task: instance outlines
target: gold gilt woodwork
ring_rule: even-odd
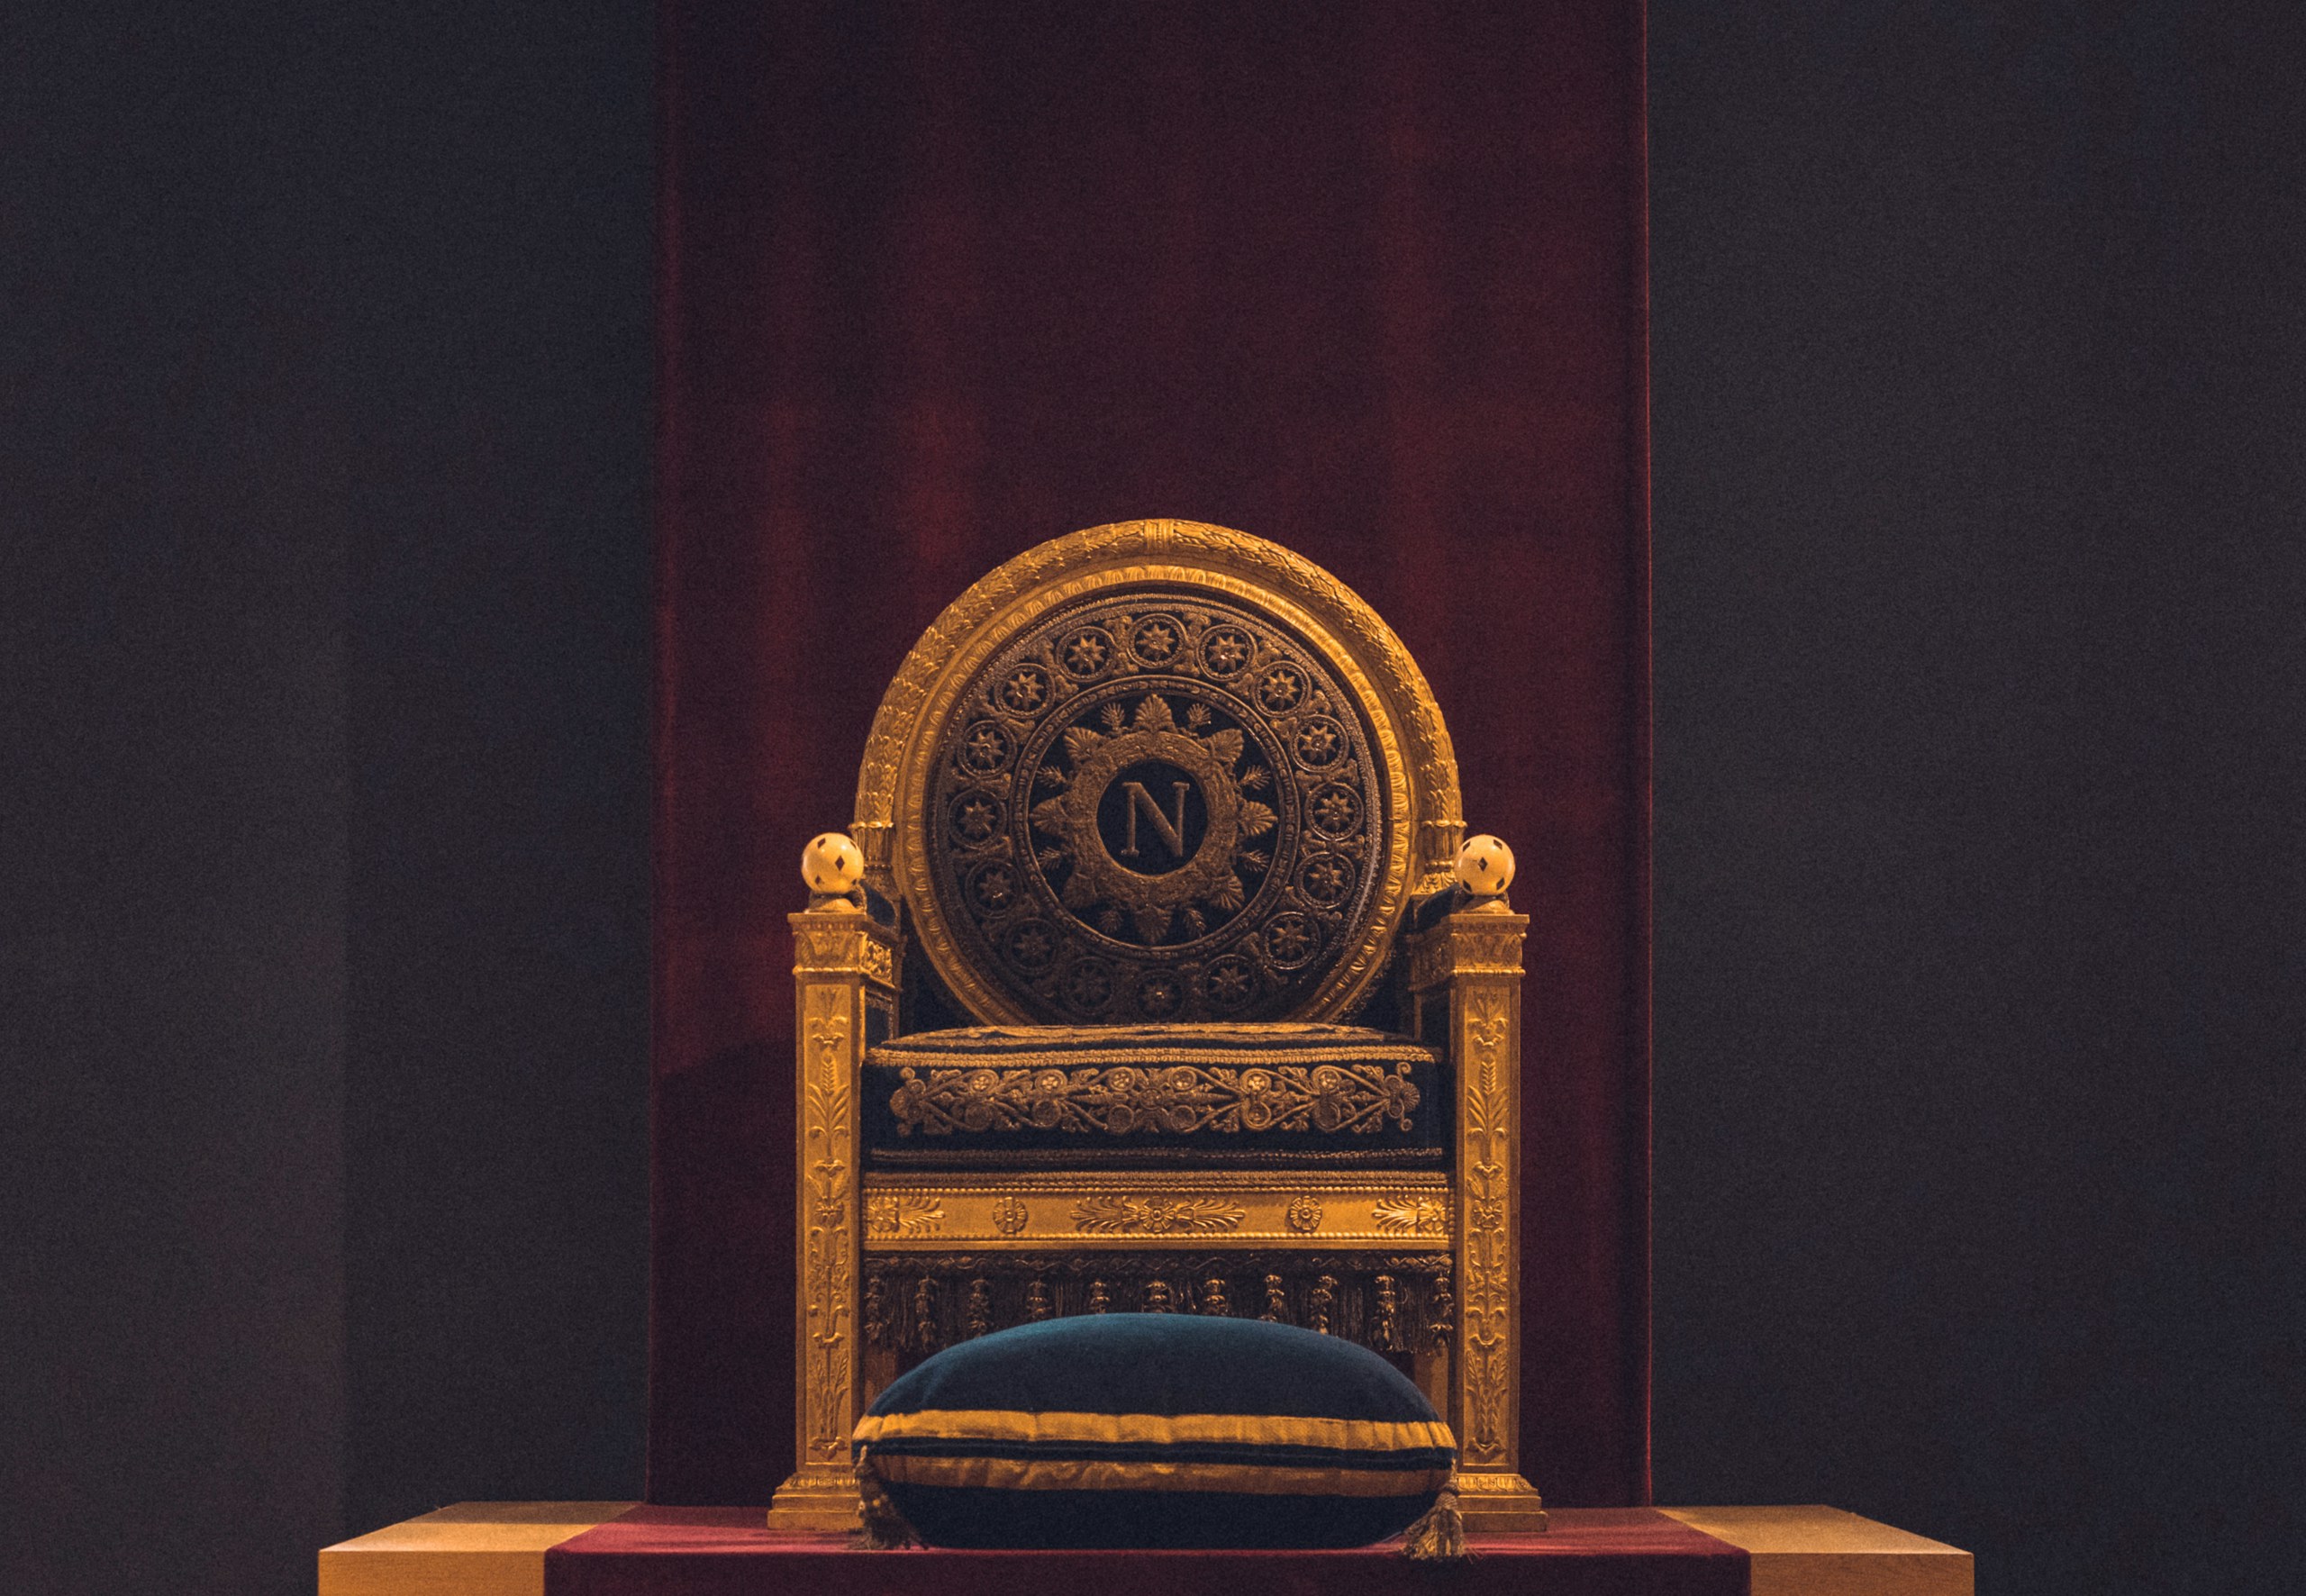
[[[1240,1204],[1220,1198],[1105,1192],[1082,1198],[1072,1204],[1071,1216],[1075,1230],[1084,1235],[1144,1235],[1204,1234],[1238,1230],[1248,1211]]]
[[[1465,1091],[1461,1169],[1464,1190],[1464,1283],[1466,1427],[1461,1455],[1469,1465],[1503,1465],[1507,1461],[1511,1397],[1509,1363],[1512,1353],[1512,1249],[1508,1208],[1512,1192],[1510,1117],[1514,1108],[1503,1057],[1509,995],[1501,989],[1481,988],[1466,994],[1462,1056],[1468,1079]]]
[[[847,1447],[847,1396],[851,1388],[850,1314],[845,1279],[857,1239],[851,1216],[855,1169],[853,1092],[848,1063],[853,1044],[850,993],[839,984],[810,984],[803,993],[803,1044],[810,1056],[803,1115],[804,1247],[809,1290],[805,1298],[803,1414],[805,1455],[811,1462],[838,1462]]]
[[[1509,912],[1501,898],[1462,910],[1410,940],[1406,949],[1412,1003],[1421,1034],[1446,1034],[1457,1068],[1454,1202],[1459,1259],[1448,1412],[1460,1441],[1461,1509],[1469,1528],[1489,1529],[1543,1528],[1542,1501],[1519,1473],[1519,1269],[1520,977],[1528,917]]]
[[[1446,1244],[1453,1233],[1446,1176],[1394,1172],[1353,1177],[1323,1171],[1106,1172],[1094,1175],[1000,1175],[974,1180],[949,1175],[867,1174],[865,1184],[865,1249],[869,1253],[940,1251],[958,1248],[1021,1252],[1067,1244],[1085,1255],[1103,1249],[1142,1247],[1146,1237],[1190,1236],[1200,1245],[1248,1250],[1397,1248],[1404,1239]]]
[[[922,635],[882,699],[859,774],[854,827],[866,886],[899,905],[902,936],[831,891],[793,917],[798,1015],[796,1472],[776,1494],[772,1527],[822,1529],[856,1523],[849,1435],[871,1395],[937,1349],[1009,1327],[1076,1314],[1156,1311],[1262,1319],[1349,1338],[1392,1360],[1424,1389],[1458,1437],[1460,1508],[1471,1530],[1542,1529],[1542,1501],[1519,1470],[1521,988],[1526,918],[1509,911],[1493,839],[1466,875],[1474,901],[1421,930],[1403,931],[1412,904],[1452,887],[1463,831],[1455,757],[1437,703],[1398,638],[1343,584],[1274,543],[1202,523],[1150,521],[1090,529],[1021,554],[969,588]],[[996,1033],[940,1032],[934,1042],[875,1055],[888,1111],[862,1099],[867,1042],[894,1037],[910,940],[952,998],[986,1027],[1070,1019],[1118,1045],[1058,1063]],[[1437,1090],[1395,1051],[1309,1062],[1291,1027],[1350,1018],[1383,975],[1404,1006],[1396,1023],[1444,1057]],[[1059,964],[996,939],[1063,911],[1080,922]],[[1233,1008],[1218,967],[1227,948],[1246,948],[1260,995]],[[1243,712],[1267,671],[1294,672],[1276,720]],[[1416,1111],[1442,1115],[1448,1148],[1393,1144]],[[1108,993],[1066,990],[1060,975],[1103,960]],[[1179,1139],[1160,1149],[1112,1144],[1147,1129]],[[880,1126],[867,1172],[860,1127],[868,1108]],[[1208,1032],[1231,1020],[1240,1049],[1212,1047]],[[1308,891],[1303,872],[1325,858],[1337,868]],[[1198,1020],[1190,1051],[1164,1025]]]
[[[862,917],[841,911],[813,911],[835,921],[831,926],[795,929],[795,974],[860,975],[885,986],[894,987],[896,981],[896,950],[885,931]]]
[[[1520,924],[1503,923],[1497,917],[1484,915],[1483,919],[1455,928],[1452,936],[1422,938],[1412,943],[1408,957],[1409,984],[1412,991],[1422,991],[1460,975],[1503,975],[1518,977],[1523,973],[1521,959],[1526,917],[1510,917]]]
[[[800,1287],[796,1305],[796,1474],[776,1493],[770,1522],[786,1528],[841,1528],[855,1520],[855,1490],[849,1437],[862,1408],[858,1286],[863,1240],[858,1087],[867,1004],[886,1000],[897,966],[894,936],[845,904],[789,915],[794,936],[798,1056],[796,1072],[796,1253]]]
[[[868,1192],[864,1204],[866,1234],[869,1239],[941,1235],[945,1220],[944,1209],[936,1193],[906,1192],[875,1193]]]
[[[1445,1237],[1449,1233],[1448,1208],[1445,1193],[1427,1194],[1397,1190],[1388,1192],[1372,1203],[1372,1223],[1381,1235],[1392,1238],[1406,1236]]]

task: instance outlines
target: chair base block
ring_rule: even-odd
[[[858,1489],[853,1476],[840,1471],[803,1469],[787,1479],[775,1492],[767,1517],[767,1527],[773,1530],[799,1533],[857,1531],[861,1526]]]
[[[1468,1533],[1543,1533],[1548,1526],[1541,1495],[1518,1473],[1459,1473],[1457,1489],[1463,1526]]]

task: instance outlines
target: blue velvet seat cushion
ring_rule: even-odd
[[[1277,1323],[1194,1316],[1121,1313],[1051,1320],[964,1342],[929,1359],[885,1390],[855,1432],[858,1457],[929,1545],[987,1547],[1314,1547],[1365,1546],[1406,1528],[1430,1507],[1455,1465],[1455,1440],[1420,1391],[1380,1356],[1350,1343]]]

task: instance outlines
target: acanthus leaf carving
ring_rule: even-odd
[[[1215,1233],[1237,1229],[1247,1213],[1243,1206],[1219,1199],[1106,1194],[1084,1198],[1076,1204],[1074,1217],[1076,1230],[1094,1234],[1124,1233],[1161,1235]]]
[[[835,929],[810,929],[798,931],[795,941],[796,966],[803,971],[816,973],[860,973],[885,985],[894,984],[894,957],[891,947],[868,931],[845,926]]]
[[[1389,1193],[1372,1204],[1373,1225],[1380,1234],[1390,1236],[1440,1236],[1448,1234],[1447,1206],[1439,1195],[1417,1192]]]
[[[837,1465],[848,1458],[854,1379],[851,1316],[851,1260],[857,1243],[850,1218],[855,1201],[850,1145],[853,1138],[850,1063],[852,1031],[847,988],[826,983],[804,987],[803,1056],[808,1074],[804,1084],[803,1139],[805,1233],[804,1257],[803,1421],[808,1461]]]
[[[908,1192],[881,1192],[869,1195],[865,1201],[865,1223],[867,1236],[883,1238],[935,1234],[942,1229],[946,1217],[941,1201],[932,1194]]]
[[[1464,1462],[1474,1465],[1503,1463],[1508,1455],[1505,1428],[1512,1374],[1510,1202],[1513,1096],[1506,1045],[1512,1034],[1511,993],[1501,986],[1482,985],[1466,992],[1463,1023],[1465,1084],[1463,1138],[1465,1211],[1461,1314],[1466,1351]]]

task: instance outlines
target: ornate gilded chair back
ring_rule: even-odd
[[[870,884],[906,907],[921,948],[958,1002],[982,1023],[1040,1024],[1336,1019],[1369,993],[1412,897],[1447,887],[1463,830],[1455,759],[1438,706],[1401,641],[1366,603],[1325,572],[1271,542],[1213,526],[1149,521],[1091,530],[1044,545],[1001,567],[949,606],[903,664],[876,717],[860,776],[854,827]]]

